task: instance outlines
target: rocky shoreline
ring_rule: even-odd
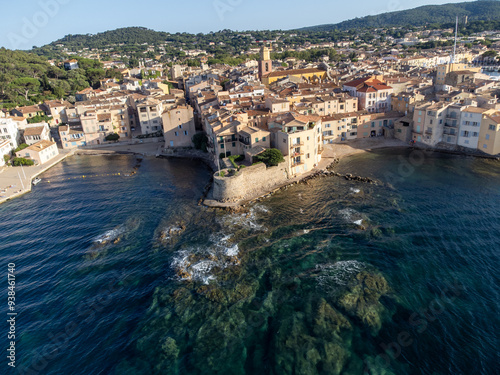
[[[334,169],[340,162],[340,158],[333,158],[333,161],[326,168],[315,171],[307,175],[297,178],[292,181],[269,191],[256,197],[248,199],[242,198],[241,200],[234,202],[216,202],[212,201],[209,205],[205,204],[208,207],[225,210],[233,213],[245,211],[247,205],[260,202],[271,197],[281,191],[285,191],[290,187],[294,185],[304,184],[309,185],[310,181],[320,178],[335,177],[344,178],[345,180],[376,185],[384,185],[382,182],[368,177],[358,176],[349,173],[343,174],[334,171]],[[208,194],[211,188],[213,182],[213,178],[206,186],[202,197],[199,201],[198,205],[202,205],[206,200]]]

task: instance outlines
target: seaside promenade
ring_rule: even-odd
[[[66,151],[59,149],[59,155],[45,164],[36,166],[10,167],[6,167],[0,168],[0,204],[31,191],[32,187],[32,180],[39,175],[52,167],[69,156],[73,154],[73,151]]]

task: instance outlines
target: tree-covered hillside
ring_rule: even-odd
[[[121,76],[118,72],[111,70],[104,70],[98,61],[82,58],[78,58],[80,68],[72,71],[67,71],[57,66],[52,66],[45,57],[20,51],[12,51],[0,47],[0,108],[11,108],[16,106],[28,105],[40,102],[44,100],[66,98],[87,87],[98,85],[100,79],[107,77]]]
[[[375,28],[395,26],[422,26],[432,24],[439,24],[448,23],[457,16],[462,20],[467,15],[469,21],[484,20],[482,21],[500,20],[500,1],[473,1],[475,2],[454,3],[442,5],[436,5],[424,6],[408,10],[393,12],[353,19],[336,24],[331,24],[308,27],[300,30],[326,31],[335,29],[344,30],[362,28]]]

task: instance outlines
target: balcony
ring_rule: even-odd
[[[458,126],[458,124],[453,124],[450,122],[445,122],[444,126],[447,127],[457,128]]]
[[[294,148],[304,146],[304,143],[302,142],[298,143],[292,144],[291,143],[290,148]]]
[[[251,145],[249,140],[245,140],[245,139],[240,137],[239,140],[239,142],[243,144],[244,145],[249,146]]]
[[[296,161],[292,162],[292,167],[296,167],[299,166],[304,165],[304,162],[302,161]]]
[[[425,131],[425,135],[426,134],[432,135],[433,134],[433,130],[432,129],[428,129]]]
[[[448,135],[455,136],[457,135],[454,128],[444,128],[443,133],[443,134]]]
[[[289,155],[294,158],[296,157],[303,156],[304,154],[304,152],[302,151],[297,151],[299,152],[294,152]]]

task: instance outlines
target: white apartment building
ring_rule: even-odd
[[[12,149],[16,149],[19,145],[21,140],[21,136],[16,122],[9,118],[0,118],[0,139],[8,140],[12,148]]]
[[[457,144],[461,146],[474,149],[478,149],[478,143],[480,130],[483,114],[487,110],[480,108],[470,106],[462,110],[461,115],[460,124],[458,134],[458,139]]]

